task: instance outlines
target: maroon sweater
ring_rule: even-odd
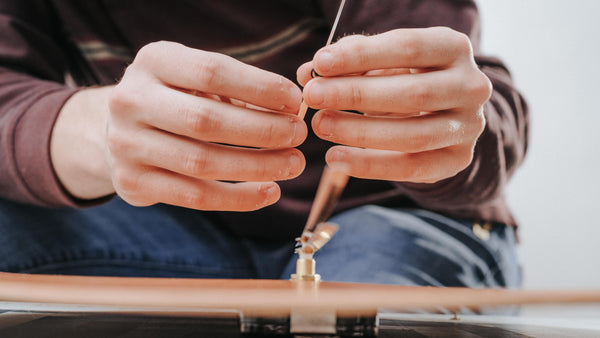
[[[0,196],[6,199],[50,207],[83,207],[104,201],[79,201],[70,196],[61,185],[54,172],[49,155],[49,140],[53,124],[62,105],[76,91],[83,86],[115,84],[139,48],[152,41],[163,40],[177,41],[191,47],[225,53],[240,60],[294,79],[297,67],[312,58],[315,51],[324,45],[338,6],[338,0],[221,0],[217,1],[103,0],[3,0],[0,4]],[[487,126],[477,145],[473,162],[468,168],[454,177],[432,184],[419,184],[351,179],[340,204],[338,211],[367,203],[397,207],[420,207],[459,217],[496,221],[516,225],[502,194],[507,181],[524,156],[527,145],[527,108],[519,93],[515,90],[507,70],[497,59],[479,56],[479,18],[475,4],[468,0],[348,0],[336,35],[359,33],[376,34],[396,28],[447,26],[467,34],[471,37],[480,67],[494,83],[494,93],[485,107]],[[309,132],[308,138],[300,148],[307,158],[307,168],[301,176],[293,180],[281,182],[282,198],[277,204],[255,212],[213,212],[214,218],[243,235],[292,237],[298,234],[306,219],[324,163],[324,153],[331,145]]]

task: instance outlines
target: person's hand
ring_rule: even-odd
[[[305,165],[305,160],[301,152],[293,148],[301,144],[308,134],[306,124],[296,116],[301,100],[301,90],[292,82],[280,76],[242,63],[224,55],[193,49],[172,42],[159,42],[147,45],[141,49],[110,97],[110,113],[107,123],[107,154],[113,186],[119,196],[132,205],[141,206],[163,203],[204,210],[250,211],[275,203],[280,198],[280,189],[274,181],[294,178],[301,173]]]
[[[455,175],[471,164],[475,145],[485,126],[485,120],[482,107],[491,95],[491,83],[475,64],[471,45],[467,36],[447,28],[437,27],[425,29],[400,29],[373,36],[350,36],[319,50],[312,60],[298,68],[298,80],[304,86],[303,97],[308,106],[320,110],[312,119],[312,127],[319,138],[340,144],[329,149],[326,156],[327,163],[342,162],[347,166],[349,175],[362,178],[424,183],[432,183]],[[312,68],[320,77],[311,78]],[[360,111],[362,115],[341,110]]]

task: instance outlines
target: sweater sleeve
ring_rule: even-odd
[[[0,2],[0,197],[21,202],[47,206],[58,206],[73,205],[77,202],[64,190],[54,172],[50,157],[49,144],[54,122],[63,104],[77,89],[64,84],[68,66],[67,58],[64,53],[65,45],[60,40],[56,31],[59,26],[52,18],[51,11],[42,1],[30,1],[9,0]]]
[[[486,126],[476,145],[473,161],[470,166],[455,176],[432,184],[422,184],[402,182],[392,182],[400,191],[421,207],[459,217],[482,219],[516,225],[504,200],[503,191],[510,177],[523,160],[527,149],[528,133],[528,109],[525,101],[514,86],[509,72],[502,62],[495,58],[479,55],[480,29],[479,15],[474,0],[432,0],[417,2],[406,0],[366,0],[349,2],[350,6],[346,8],[341,20],[339,35],[357,33],[375,34],[398,28],[410,28],[440,26],[446,26],[466,34],[470,37],[479,67],[489,78],[493,85],[493,94],[484,107]],[[327,17],[332,18],[337,8],[335,2],[323,1],[322,8]],[[411,8],[410,13],[404,12],[407,8]]]

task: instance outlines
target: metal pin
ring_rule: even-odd
[[[346,173],[345,167],[337,165],[335,167],[325,166],[317,191],[309,216],[301,237],[300,242],[304,245],[312,236],[315,229],[320,223],[324,223],[331,215],[348,181],[349,177]]]
[[[325,245],[333,236],[338,230],[339,226],[335,224],[331,223],[320,223],[316,228],[314,232],[310,238],[305,242],[299,250],[299,254],[312,254],[317,251]]]
[[[349,179],[344,168],[338,165],[334,168],[325,166],[309,216],[301,237],[298,240],[296,252],[300,255],[296,263],[296,273],[291,276],[292,280],[303,281],[311,281],[316,282],[320,280],[320,275],[316,274],[316,264],[312,254],[325,245],[338,230],[338,226],[334,224],[324,222],[330,217],[341,194]],[[346,0],[342,0],[325,46],[331,44]],[[309,107],[302,101],[298,115],[303,120]]]
[[[342,0],[341,2],[335,19],[327,41],[325,45],[325,46],[330,45],[332,41],[343,9],[345,4],[346,0]],[[309,107],[305,104],[304,100],[302,100],[298,115],[299,119],[304,119],[305,116]]]
[[[331,29],[330,34],[327,41],[326,46],[330,44],[332,42],[336,28],[339,22],[340,17],[345,4],[346,0],[342,0],[339,7],[336,17],[332,26],[332,31]]]

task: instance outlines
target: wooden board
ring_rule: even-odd
[[[379,308],[403,310],[418,308],[423,309],[495,306],[550,303],[600,303],[600,290],[519,290],[418,287],[328,282],[299,282],[283,280],[182,279],[65,276],[0,273],[0,301],[66,304],[100,305],[136,308],[143,312],[161,312],[177,314],[186,314],[202,313],[208,310],[236,310],[250,316],[287,316],[293,311],[304,311],[335,312],[339,316],[374,316]]]

